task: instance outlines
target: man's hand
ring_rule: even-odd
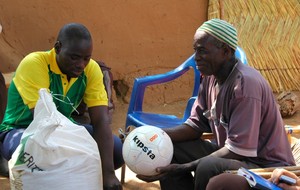
[[[282,168],[276,168],[272,173],[272,174],[271,178],[268,180],[274,183],[280,187],[285,190],[299,190],[300,188],[300,180],[297,175],[290,171],[288,171]],[[285,175],[294,179],[296,179],[296,184],[294,185],[289,185],[285,183],[281,183],[279,179],[279,178],[281,175]]]
[[[182,172],[186,172],[194,170],[195,166],[193,162],[185,164],[171,164],[165,167],[160,167],[155,170],[159,173],[157,175],[149,176],[142,175],[138,174],[136,177],[146,182],[151,182],[162,179],[167,176],[170,175],[177,174]]]
[[[112,175],[108,177],[104,177],[103,180],[103,189],[106,190],[122,190],[122,186],[120,182],[116,176],[114,175]]]
[[[93,137],[97,143],[101,157],[102,168],[103,182],[103,189],[106,190],[122,190],[122,186],[120,182],[116,176],[115,175],[113,160],[113,150],[114,146],[113,144],[114,142],[112,132],[109,123],[107,112],[108,109],[107,106],[95,106],[88,109],[90,118],[91,118],[91,122],[93,127]]]

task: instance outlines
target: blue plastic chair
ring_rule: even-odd
[[[198,94],[201,78],[200,71],[196,69],[196,64],[194,59],[194,55],[192,55],[183,63],[178,67],[173,70],[163,74],[160,74],[138,78],[135,79],[132,92],[127,114],[125,129],[126,129],[130,126],[138,127],[144,125],[151,125],[156,126],[161,128],[165,128],[177,126],[181,124],[190,116],[190,112],[193,104]],[[153,85],[165,83],[173,80],[181,76],[189,70],[189,69],[193,69],[194,73],[194,87],[192,92],[191,97],[187,102],[183,117],[180,118],[174,115],[169,115],[153,113],[149,113],[143,112],[143,105],[144,95],[146,87]],[[244,64],[247,64],[247,60],[246,55],[242,49],[238,47],[235,54]]]

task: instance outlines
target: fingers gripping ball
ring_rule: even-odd
[[[140,174],[149,176],[154,175],[158,172],[155,171],[155,168],[169,165],[173,156],[173,145],[171,140],[167,133],[161,129],[157,127],[146,125],[148,126],[143,126],[136,128],[131,132],[129,134],[126,138],[124,142],[122,152],[124,160],[129,169],[136,173],[136,174]]]

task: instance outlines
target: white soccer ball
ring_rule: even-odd
[[[173,144],[169,136],[161,129],[157,127],[153,126],[145,125],[147,126],[142,126],[135,129],[129,133],[124,142],[122,152],[125,163],[129,168],[131,170],[137,174],[140,174],[150,176],[158,173],[154,170],[158,167],[161,167],[169,165],[173,156]]]

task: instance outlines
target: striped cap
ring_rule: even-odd
[[[237,46],[237,40],[238,42],[237,35],[237,29],[227,22],[223,20],[217,19],[212,19],[205,22],[198,28],[196,32],[199,31],[203,31],[208,33],[219,40],[225,43],[235,50],[236,50]]]

